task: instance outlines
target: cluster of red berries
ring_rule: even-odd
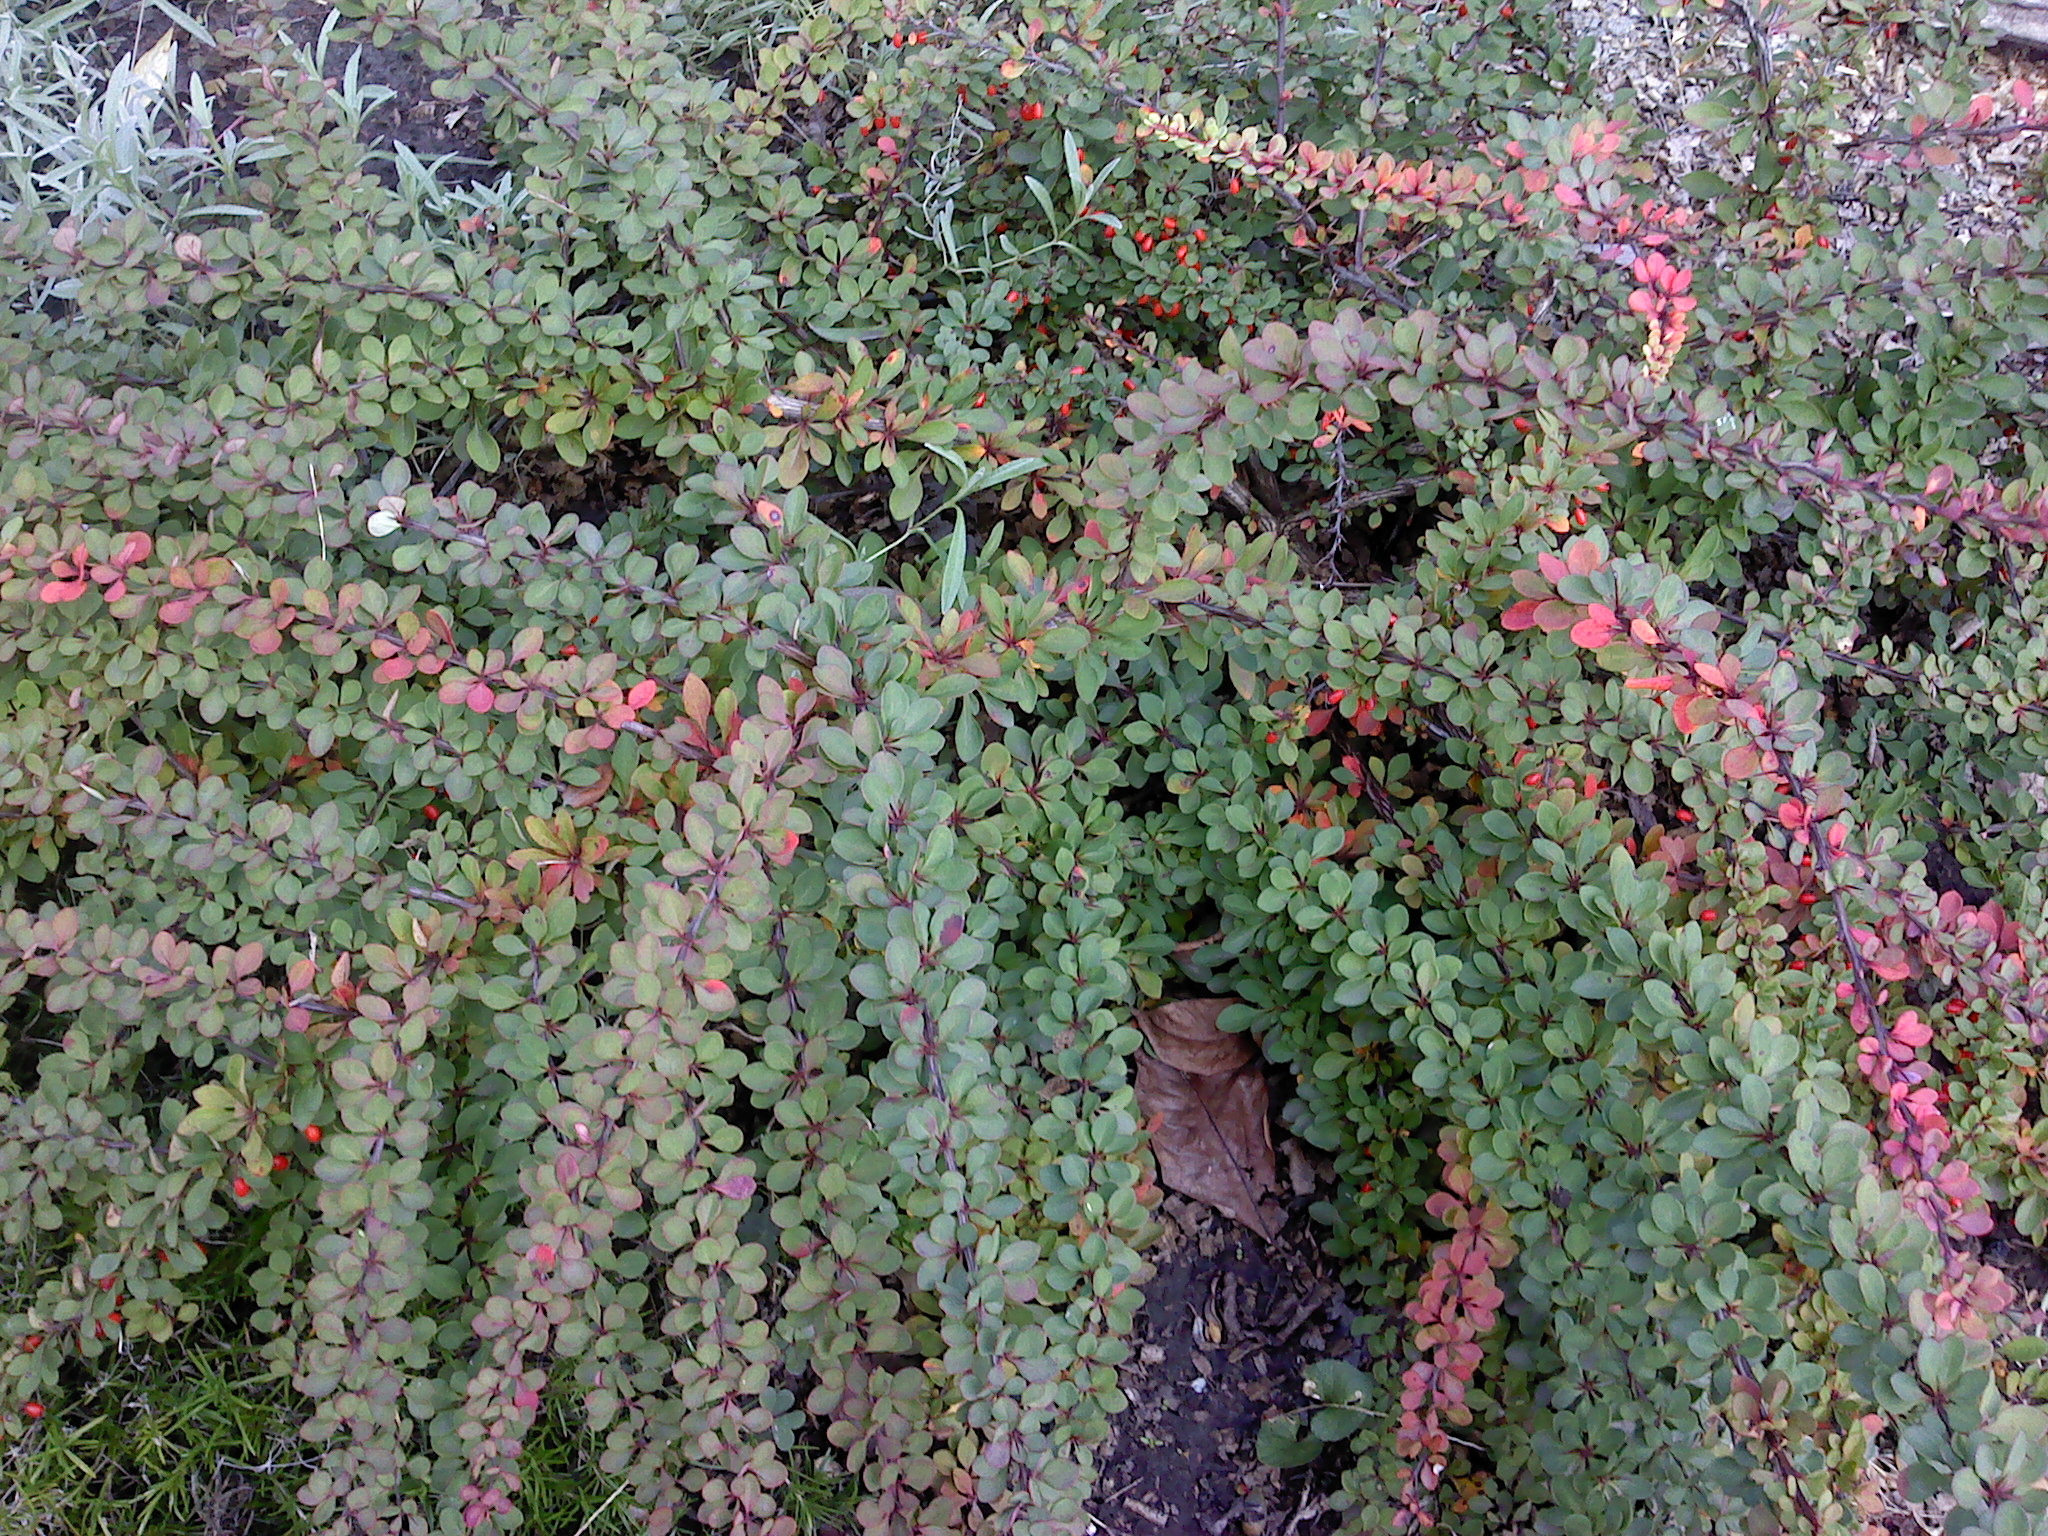
[[[231,1187],[236,1198],[247,1199],[253,1192],[253,1186],[248,1178],[238,1175],[232,1182]],[[288,1154],[278,1153],[273,1156],[270,1170],[273,1175],[285,1173],[292,1164]],[[318,1145],[324,1134],[320,1126],[308,1126],[304,1133],[309,1144]]]
[[[1156,234],[1142,229],[1130,232],[1132,240],[1142,254],[1150,254],[1157,245],[1171,242],[1180,231],[1179,220],[1169,215],[1163,220],[1160,231]],[[1174,253],[1178,264],[1200,271],[1193,247],[1207,241],[1206,229],[1197,227],[1189,232],[1189,239],[1178,243]],[[1105,228],[1105,236],[1112,233]]]

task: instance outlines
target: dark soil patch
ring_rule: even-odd
[[[1159,1212],[1167,1233],[1149,1255],[1157,1267],[1132,1339],[1134,1355],[1120,1379],[1131,1406],[1115,1420],[1090,1514],[1108,1536],[1324,1536],[1342,1523],[1327,1505],[1337,1478],[1337,1451],[1308,1467],[1282,1471],[1259,1464],[1254,1446],[1263,1419],[1310,1403],[1302,1389],[1303,1368],[1325,1358],[1367,1359],[1350,1326],[1356,1312],[1346,1303],[1315,1226],[1298,1210],[1274,1243],[1179,1195],[1168,1195]]]
[[[428,164],[447,154],[461,157],[445,169],[444,179],[463,183],[485,173],[495,156],[481,133],[481,116],[473,105],[459,110],[433,96],[431,86],[444,75],[428,68],[401,42],[378,48],[356,38],[354,25],[344,19],[335,28],[325,63],[330,77],[337,80],[352,54],[360,53],[356,76],[363,85],[387,88],[393,94],[365,116],[365,142],[382,149],[401,142]],[[179,71],[171,94],[183,99],[195,71],[209,90],[223,95],[227,107],[225,78],[238,64],[170,22],[147,0],[103,0],[87,26],[115,60],[132,53],[138,56],[169,30],[176,30]],[[244,0],[190,0],[182,9],[219,38],[237,32],[251,23],[256,9]],[[320,0],[290,0],[284,10],[287,32],[300,44],[311,49],[331,9]]]
[[[493,490],[502,501],[515,505],[538,501],[554,516],[570,515],[601,529],[614,512],[643,503],[653,488],[676,486],[681,478],[676,469],[649,449],[634,445],[619,445],[575,467],[549,448],[509,453],[497,473],[483,477],[466,463],[451,477],[445,489],[471,477]]]

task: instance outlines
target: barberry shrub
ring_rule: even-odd
[[[1956,1536],[2048,1529],[2048,1423],[2003,1254],[2048,1226],[2038,1073],[2048,1029],[2041,893],[2048,517],[2032,350],[2048,336],[2040,225],[1943,244],[1952,144],[2034,131],[2031,96],[1960,98],[1969,56],[1943,16],[1902,7],[1862,25],[1787,9],[1763,68],[1700,115],[1748,177],[1660,192],[1551,19],[1447,5],[1021,4],[966,17],[843,0],[813,7],[351,0],[359,37],[417,52],[508,173],[460,193],[375,145],[275,6],[216,42],[251,155],[218,155],[214,200],[85,221],[25,209],[0,231],[0,606],[1,1234],[29,1263],[0,1367],[17,1437],[49,1433],[79,1372],[170,1340],[233,1255],[255,1345],[304,1405],[306,1526],[334,1534],[514,1529],[523,1517],[522,1448],[545,1417],[589,1426],[604,1494],[640,1528],[792,1532],[794,1485],[849,1481],[863,1532],[1081,1530],[1155,1230],[1132,1009],[1209,988],[1297,1085],[1284,1117],[1335,1169],[1315,1214],[1378,1338],[1299,1405],[1356,1531],[1859,1532],[1888,1502],[1940,1510]],[[1947,46],[1904,122],[1837,143],[1839,64],[1914,42]],[[559,502],[577,479],[636,488],[583,518]]]

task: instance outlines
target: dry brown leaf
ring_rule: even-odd
[[[1234,1070],[1253,1060],[1254,1048],[1246,1035],[1220,1030],[1217,1021],[1224,1009],[1236,1003],[1234,998],[1212,998],[1162,1003],[1139,1012],[1137,1020],[1159,1060],[1184,1072],[1207,1075]]]
[[[1256,1062],[1220,1074],[1190,1074],[1150,1056],[1139,1056],[1135,1083],[1141,1107],[1152,1126],[1151,1144],[1163,1184],[1222,1212],[1269,1240],[1278,1235],[1284,1213],[1263,1198],[1275,1189],[1275,1157],[1267,1119],[1268,1094],[1265,1079]]]
[[[1137,1019],[1154,1051],[1138,1058],[1136,1085],[1140,1106],[1152,1128],[1151,1143],[1163,1184],[1215,1208],[1268,1239],[1277,1236],[1285,1216],[1266,1196],[1276,1190],[1276,1159],[1269,1129],[1267,1084],[1249,1037],[1219,1029],[1216,1021],[1231,998],[1165,1003],[1140,1013]]]

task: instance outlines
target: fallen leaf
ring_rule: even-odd
[[[1162,1183],[1225,1214],[1269,1240],[1279,1235],[1285,1214],[1265,1197],[1276,1190],[1276,1158],[1269,1127],[1267,1083],[1248,1036],[1219,1030],[1216,1020],[1230,999],[1168,1003],[1140,1013],[1138,1020],[1156,1054],[1142,1054],[1137,1062],[1136,1087],[1141,1110],[1152,1129],[1151,1144]]]
[[[1222,1030],[1218,1023],[1221,1013],[1236,1002],[1232,998],[1212,998],[1162,1003],[1139,1013],[1137,1020],[1159,1060],[1186,1073],[1212,1074],[1236,1069],[1253,1060],[1254,1050],[1247,1035]]]

